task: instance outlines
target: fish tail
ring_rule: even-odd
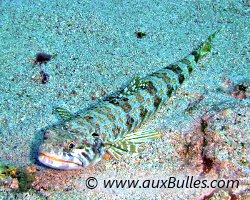
[[[213,40],[218,33],[220,31],[218,30],[208,37],[208,38],[198,49],[194,50],[191,54],[195,57],[195,61],[198,62],[204,57],[211,52],[212,48],[212,44]]]

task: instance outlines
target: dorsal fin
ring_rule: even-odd
[[[138,90],[143,89],[147,86],[147,82],[142,79],[141,77],[137,76],[123,89],[122,94],[123,95],[130,95],[137,92]]]

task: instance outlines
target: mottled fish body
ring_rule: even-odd
[[[212,41],[217,32],[213,33],[199,48],[183,59],[142,78],[137,77],[129,84],[118,92],[103,99],[97,106],[93,107],[82,113],[77,115],[73,115],[64,109],[56,108],[64,122],[45,132],[45,137],[44,144],[41,145],[39,153],[38,160],[45,165],[57,169],[79,169],[94,164],[102,159],[107,151],[112,157],[117,159],[126,152],[138,152],[140,144],[160,137],[162,135],[153,131],[148,131],[133,133],[134,129],[139,127],[142,123],[156,112],[176,91],[186,78],[187,79],[202,57],[208,54],[211,50]]]

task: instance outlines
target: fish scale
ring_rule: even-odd
[[[137,128],[146,120],[150,117],[173,95],[183,82],[190,75],[200,59],[206,55],[211,51],[212,40],[218,32],[214,32],[199,48],[183,59],[177,62],[163,68],[143,78],[139,77],[134,78],[126,87],[111,95],[105,98],[98,104],[79,114],[74,115],[62,108],[56,108],[63,121],[58,126],[46,131],[46,138],[40,148],[39,153],[38,160],[45,165],[57,169],[77,169],[94,164],[102,159],[105,153],[109,153],[113,158],[118,159],[126,152],[138,152],[140,144],[161,137],[159,133],[152,131],[132,132]]]

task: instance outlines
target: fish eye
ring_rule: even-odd
[[[44,139],[48,139],[50,135],[50,131],[46,131],[45,133],[44,131]]]
[[[69,149],[71,149],[75,147],[75,144],[74,143],[70,143],[68,146]]]

